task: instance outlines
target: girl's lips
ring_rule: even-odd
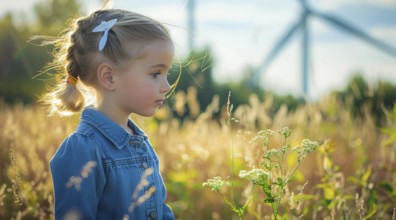
[[[160,105],[164,105],[163,104],[165,101],[165,99],[158,99],[160,100],[156,100],[155,102]]]

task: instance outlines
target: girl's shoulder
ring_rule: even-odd
[[[67,159],[65,160],[74,159],[97,159],[100,155],[97,148],[95,141],[91,136],[76,132],[75,132],[65,138],[65,139],[59,147],[55,153],[51,161],[62,160]]]
[[[75,131],[67,137],[64,140],[61,145],[61,147],[64,146],[71,147],[84,146],[83,149],[89,148],[95,145],[94,138],[90,137],[92,136],[86,133],[81,133],[77,131]],[[77,148],[81,148],[83,147],[79,147]]]

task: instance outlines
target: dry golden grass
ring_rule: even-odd
[[[219,97],[215,97],[205,112],[199,112],[193,89],[186,94],[175,94],[176,102],[175,110],[189,109],[194,115],[182,122],[172,116],[168,108],[161,109],[154,118],[132,117],[136,122],[148,135],[160,159],[162,173],[168,189],[168,200],[179,219],[237,219],[217,195],[206,188],[202,188],[202,182],[215,176],[230,177],[232,172],[231,160],[235,162],[235,175],[242,169],[246,169],[249,161],[256,165],[264,151],[259,145],[252,145],[247,142],[258,131],[264,129],[278,130],[286,126],[292,130],[291,145],[296,145],[306,138],[319,141],[323,146],[304,161],[293,185],[287,191],[287,198],[300,198],[300,201],[288,199],[281,205],[280,213],[294,220],[303,214],[303,219],[342,219],[343,215],[348,219],[360,219],[371,214],[370,219],[391,219],[396,205],[396,143],[384,144],[389,135],[382,133],[367,110],[362,118],[353,118],[349,112],[348,107],[337,101],[335,97],[329,96],[316,103],[308,104],[291,113],[284,105],[275,115],[271,115],[272,97],[268,96],[263,103],[254,95],[250,96],[249,104],[240,106],[234,110],[234,117],[240,121],[231,127],[226,124],[227,116],[225,107],[219,107],[218,102]],[[21,105],[9,106],[0,104],[0,219],[51,219],[53,204],[51,177],[49,171],[49,161],[62,140],[73,131],[78,123],[78,116],[66,118],[47,117],[44,109],[37,106],[25,106]],[[262,202],[265,197],[257,191],[244,219],[271,219],[270,207]],[[236,194],[241,203],[246,199],[251,184],[239,179],[236,183]],[[275,137],[270,141],[270,147],[282,147],[282,139]],[[396,121],[391,119],[383,125],[392,129],[396,129]],[[220,112],[221,119],[214,119],[213,113]],[[232,146],[235,154],[239,154],[238,158],[232,157]],[[309,180],[302,193],[301,187]],[[289,166],[295,161],[287,161]],[[226,195],[230,196],[231,192],[225,191]]]

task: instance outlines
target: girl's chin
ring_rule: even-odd
[[[150,117],[154,116],[156,112],[158,109],[157,107],[154,111],[141,112],[137,113],[131,112],[140,116],[146,117]]]

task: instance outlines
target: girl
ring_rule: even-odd
[[[158,22],[145,16],[133,12],[115,9],[96,11],[89,15],[76,20],[68,33],[55,42],[57,52],[50,69],[57,68],[62,79],[56,89],[45,96],[44,101],[51,104],[53,111],[61,113],[80,111],[85,105],[84,94],[85,88],[92,88],[95,95],[95,106],[86,107],[82,112],[81,121],[75,132],[66,138],[50,161],[50,165],[53,181],[55,205],[55,219],[71,217],[82,219],[175,219],[173,212],[165,203],[167,193],[160,173],[158,159],[145,133],[127,117],[132,113],[144,116],[152,116],[163,103],[167,93],[171,88],[167,80],[167,75],[174,56],[174,47],[170,36],[165,27]]]

